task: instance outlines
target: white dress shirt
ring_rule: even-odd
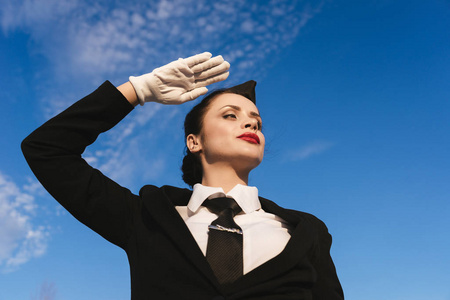
[[[199,184],[195,184],[193,188],[193,193],[187,206],[176,206],[177,210],[185,222],[202,252],[206,257],[206,252],[208,236],[208,226],[218,216],[210,212],[206,207],[201,206],[205,199],[210,199],[227,196],[233,198],[242,209],[242,212],[235,216],[234,220],[242,229],[243,235],[244,275],[281,253],[285,247],[290,238],[290,228],[284,220],[273,214],[265,212],[261,207],[258,197],[258,191],[256,187],[251,187],[238,184],[229,192],[226,195],[221,187],[210,187]]]

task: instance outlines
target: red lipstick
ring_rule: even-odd
[[[258,136],[254,133],[249,133],[245,133],[237,137],[243,140],[247,141],[251,143],[258,144],[260,144],[260,140]]]

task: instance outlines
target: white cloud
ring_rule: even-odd
[[[244,21],[241,25],[241,30],[246,33],[250,33],[251,34],[254,30],[254,25],[252,21],[251,20],[248,20]]]
[[[78,5],[78,0],[27,0],[23,1],[5,0],[2,4],[0,11],[1,23],[2,28],[5,33],[18,27],[30,29],[47,24],[51,21],[56,20],[64,16],[74,9]]]
[[[320,10],[322,2],[307,2],[296,0],[243,1],[239,0],[216,1],[200,0],[174,0],[140,1],[134,3],[114,1],[112,5],[109,1],[65,0],[5,0],[0,9],[1,25],[4,32],[23,31],[28,32],[33,40],[33,52],[47,58],[50,68],[37,76],[40,97],[46,118],[53,116],[78,98],[80,86],[90,89],[107,78],[112,81],[123,82],[131,75],[139,75],[178,58],[205,51],[223,55],[231,64],[231,75],[225,84],[229,85],[253,78],[257,80],[276,62],[281,50],[295,40],[301,28]],[[137,151],[126,146],[139,142],[150,144],[149,136],[156,135],[155,126],[149,127],[156,114],[160,114],[156,105],[153,111],[138,109],[132,120],[128,118],[106,136],[102,145],[104,156],[98,156],[95,151],[86,155],[89,162],[99,167],[103,166],[112,174],[135,174],[132,164],[124,158],[132,159],[129,154]],[[171,117],[167,114],[166,119],[174,118],[179,122],[180,116]],[[164,156],[157,165],[163,166]],[[124,169],[122,163],[127,164],[128,172]],[[162,148],[172,145],[157,145]],[[160,116],[159,120],[164,120],[164,116]],[[150,166],[156,164],[150,160]]]
[[[180,146],[183,139],[182,135],[181,116],[179,107],[171,105],[170,109],[158,104],[148,104],[144,107],[133,111],[132,116],[124,120],[113,129],[108,132],[95,144],[87,149],[83,156],[86,161],[112,179],[129,188],[139,187],[138,183],[144,184],[162,175],[165,170],[167,157],[165,155],[174,149],[174,140],[179,142]],[[177,145],[178,154],[182,152],[182,147]]]
[[[205,51],[223,55],[232,64],[231,75],[226,86],[252,78],[259,80],[276,60],[282,49],[294,42],[301,28],[320,10],[321,4],[309,4],[299,0],[255,1],[229,0],[225,1],[185,0],[138,1],[134,3],[114,1],[114,7],[107,1],[67,0],[3,0],[0,9],[0,27],[7,34],[22,30],[31,36],[33,48],[28,50],[45,58],[50,67],[35,76],[45,117],[53,116],[78,98],[80,86],[89,89],[105,79],[122,83],[130,75],[140,75],[180,57],[184,57]],[[151,179],[164,173],[166,164],[174,160],[168,153],[182,153],[173,148],[180,146],[173,141],[182,140],[180,109],[165,110],[158,106],[148,106],[133,111],[133,117],[125,120],[112,131],[108,132],[85,156],[88,161],[114,179],[125,185]],[[37,210],[34,195],[43,192],[39,184],[31,183],[22,189],[0,172],[0,268],[10,270],[45,252],[49,236],[47,228],[33,224],[33,217]],[[304,159],[325,150],[331,146],[316,144],[299,150],[293,154],[293,159]]]
[[[131,5],[127,2],[114,2],[114,8],[107,1],[67,0],[5,0],[6,4],[1,9],[1,23],[3,31],[26,30],[33,39],[34,51],[46,57],[51,67],[47,73],[54,76],[36,76],[48,78],[47,82],[39,82],[43,108],[47,119],[60,111],[78,98],[80,86],[93,88],[107,78],[112,81],[123,82],[131,75],[139,75],[178,58],[205,51],[223,55],[231,64],[231,75],[225,84],[229,85],[253,78],[257,80],[275,63],[281,50],[295,40],[300,30],[321,8],[321,2],[313,4],[297,0],[244,1],[240,0],[215,1],[201,0],[174,0],[140,1]],[[148,145],[151,141],[147,136],[158,135],[154,127],[148,126],[159,112],[156,105],[153,111],[138,109],[132,120],[128,118],[108,134],[102,145],[104,157],[88,152],[86,157],[94,166],[106,168],[108,175],[116,174],[116,179],[130,175],[130,181],[137,172],[130,153],[143,156],[142,149],[126,147],[140,141]],[[149,160],[148,165],[163,166],[164,157],[160,157],[158,164]],[[179,123],[181,116],[174,116]],[[163,148],[172,145],[157,145]]]
[[[304,160],[314,155],[317,155],[326,151],[331,148],[334,144],[330,142],[324,141],[314,141],[297,149],[288,152],[286,159],[290,161],[295,161]]]
[[[49,236],[47,227],[41,226],[37,226],[33,225],[32,220],[36,212],[37,207],[34,201],[34,195],[30,192],[35,192],[39,190],[36,183],[32,182],[23,188],[20,188],[6,176],[0,172],[0,269],[3,273],[15,270],[18,266],[29,261],[32,257],[37,257],[45,253]]]
[[[116,2],[114,7],[108,6],[107,2],[80,0],[6,0],[6,4],[1,9],[1,24],[4,32],[22,29],[30,33],[41,53],[53,64],[57,78],[80,77],[95,79],[144,73],[172,60],[205,51],[221,54],[232,63],[233,78],[238,81],[259,75],[276,54],[295,40],[301,27],[321,10],[321,2],[313,4],[297,0],[261,1],[257,2],[237,0],[220,1],[194,0],[163,0],[130,4]],[[243,55],[235,56],[236,51],[243,51]],[[252,49],[247,51],[249,44]]]
[[[0,10],[1,25],[4,32],[23,30],[29,33],[33,40],[33,53],[38,53],[47,59],[50,68],[37,76],[40,96],[45,118],[53,116],[78,98],[80,86],[92,89],[106,78],[117,83],[124,82],[129,76],[146,73],[179,57],[184,57],[205,51],[223,55],[231,64],[231,75],[224,85],[231,85],[251,78],[257,80],[265,76],[266,71],[275,63],[281,50],[293,42],[306,22],[320,11],[321,3],[311,4],[296,0],[260,1],[256,2],[237,0],[218,1],[198,0],[165,0],[136,2],[131,5],[127,2],[114,2],[114,8],[107,1],[67,0],[5,0]],[[152,117],[139,114],[140,121],[135,121],[128,124],[128,131],[122,129],[120,139],[128,135],[134,135],[136,126],[145,126]],[[117,143],[117,137],[111,141]]]

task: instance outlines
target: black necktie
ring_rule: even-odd
[[[241,228],[233,221],[234,216],[239,213],[241,209],[234,199],[222,197],[204,201],[203,205],[208,208],[211,212],[217,214],[218,218],[209,225],[209,234],[206,254],[206,258],[218,280],[222,284],[228,284],[233,282],[243,275],[243,237]]]

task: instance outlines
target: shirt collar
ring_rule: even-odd
[[[193,186],[193,192],[191,197],[187,206],[191,212],[196,212],[204,201],[206,199],[210,199],[227,196],[232,197],[238,204],[242,209],[244,213],[250,213],[261,208],[261,205],[258,196],[258,189],[254,187],[238,184],[231,190],[227,193],[226,195],[221,187],[211,187],[202,185],[198,183]]]

